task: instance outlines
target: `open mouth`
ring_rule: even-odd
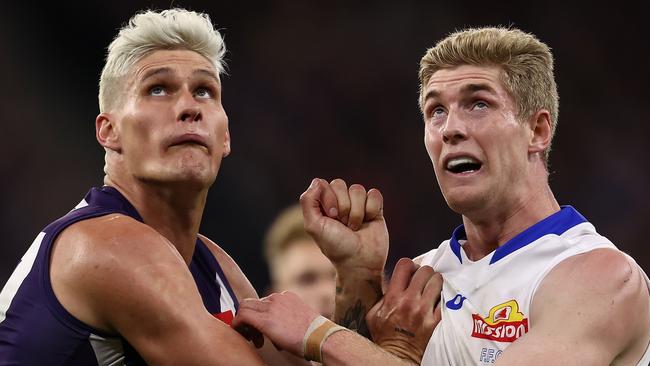
[[[463,174],[472,173],[480,170],[482,165],[480,161],[468,156],[463,156],[450,159],[446,162],[445,169],[455,174]]]

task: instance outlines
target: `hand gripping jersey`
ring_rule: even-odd
[[[600,248],[616,248],[610,241],[596,232],[594,226],[570,206],[564,206],[561,210],[530,227],[482,259],[473,262],[469,260],[461,246],[466,239],[463,225],[454,230],[451,239],[444,242],[437,248],[421,256],[423,265],[429,265],[443,275],[442,304],[442,320],[435,329],[423,357],[422,365],[429,366],[445,365],[458,366],[494,364],[507,347],[534,327],[529,318],[532,299],[541,281],[557,264],[568,257]],[[650,349],[647,349],[639,365],[647,366],[650,359]],[[644,273],[648,286],[650,281]]]
[[[133,348],[121,337],[103,333],[83,323],[68,313],[55,296],[50,283],[49,262],[53,242],[61,231],[75,222],[112,213],[119,213],[143,221],[133,206],[114,188],[105,186],[101,188],[92,188],[78,206],[68,214],[46,227],[35,239],[0,293],[0,365],[46,365],[51,366],[74,365],[144,365],[145,363]],[[197,239],[195,251],[189,269],[195,281],[207,310],[216,317],[228,323],[232,318],[238,306],[236,298],[220,266],[206,245]]]

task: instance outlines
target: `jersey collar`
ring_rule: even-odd
[[[586,218],[571,206],[562,206],[561,210],[545,218],[523,231],[495,250],[489,264],[495,263],[508,255],[544,236],[550,234],[560,235],[569,229],[583,222],[587,222]],[[450,245],[453,252],[462,264],[462,258],[461,253],[462,247],[459,241],[466,240],[466,234],[464,225],[459,225],[453,232],[450,241]]]

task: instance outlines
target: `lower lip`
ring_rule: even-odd
[[[193,146],[196,147],[207,148],[203,145],[195,142],[185,142],[177,144],[176,144],[169,146],[172,147],[180,147],[185,146],[189,147]]]

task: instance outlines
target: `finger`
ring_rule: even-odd
[[[384,299],[385,298],[382,298],[370,309],[366,315],[366,319],[369,319],[373,317],[381,317],[381,309],[383,305]]]
[[[434,309],[433,312],[433,318],[434,324],[438,324],[441,320],[441,302],[438,302],[438,303]]]
[[[442,276],[438,273],[434,273],[428,281],[422,293],[422,297],[428,299],[432,299],[432,306],[435,306],[440,300],[442,289],[443,284],[443,280]]]
[[[258,312],[253,309],[249,308],[242,308],[240,307],[235,317],[232,322],[232,328],[234,329],[247,339],[250,340],[254,340],[256,337],[255,332],[257,332],[257,329],[261,329],[266,318],[266,314]]]
[[[348,227],[353,230],[358,230],[363,222],[365,214],[366,198],[366,190],[362,185],[358,184],[352,184],[349,189],[349,193],[351,205],[348,223]]]
[[[324,213],[331,218],[338,219],[338,208],[337,197],[334,191],[327,181],[319,179],[317,184],[320,188],[320,194],[319,201]]]
[[[248,324],[243,323],[233,328],[245,338],[253,343],[256,348],[261,348],[264,343],[264,337],[261,332],[256,329]]]
[[[267,300],[268,296],[261,299],[248,298],[242,299],[239,303],[239,308],[253,311],[258,312],[268,312],[270,306]],[[271,296],[274,294],[270,295]]]
[[[338,217],[337,201],[336,196],[327,182],[319,178],[315,178],[305,192],[301,195],[300,200],[304,221],[304,227],[307,232],[313,235],[318,233],[322,225],[319,225],[324,214],[329,217],[334,218]]]
[[[347,225],[350,212],[350,208],[351,204],[347,185],[344,180],[338,178],[331,181],[330,186],[336,195],[338,206],[338,219],[345,225]]]
[[[388,290],[386,291],[386,295],[390,294],[395,295],[399,294],[405,290],[408,286],[411,278],[417,269],[418,267],[411,259],[407,258],[401,258],[397,263],[393,272],[392,276],[388,285]]]
[[[309,232],[314,232],[320,220],[323,216],[319,199],[321,194],[321,190],[318,178],[314,178],[305,192],[301,195],[299,200],[304,220],[304,227]]]
[[[427,284],[431,278],[434,274],[433,268],[425,265],[417,269],[415,273],[412,277],[407,289],[408,292],[419,297],[421,296]]]
[[[366,323],[370,332],[371,340],[376,336],[375,331],[376,331],[375,324],[376,318],[381,318],[382,316],[383,298],[373,306],[368,312],[365,317]]]
[[[365,211],[365,221],[371,221],[379,217],[383,217],[383,197],[380,191],[373,188],[368,192],[367,197]]]

